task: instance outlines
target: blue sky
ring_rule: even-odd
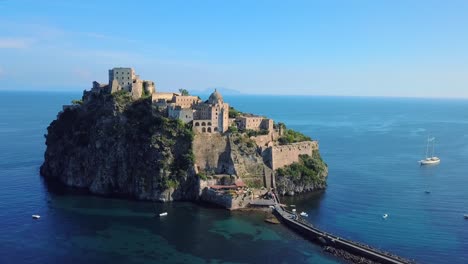
[[[153,79],[161,92],[185,88],[193,91],[216,87],[235,89],[243,93],[377,96],[468,97],[468,1],[395,1],[356,0],[352,1],[189,1],[48,1],[0,0],[0,89],[45,90],[81,90],[90,88],[92,80],[107,82],[107,70],[115,66],[133,66],[143,79]]]

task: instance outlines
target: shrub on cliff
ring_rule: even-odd
[[[309,184],[320,185],[325,184],[325,179],[324,175],[327,169],[326,166],[327,166],[323,161],[318,151],[314,151],[312,156],[306,155],[299,155],[299,161],[292,164],[276,170],[277,175],[279,176],[288,178],[292,180],[294,184],[298,185],[305,184]]]
[[[282,129],[283,133],[281,137],[277,140],[279,141],[280,145],[285,145],[287,144],[301,142],[305,141],[309,141],[313,140],[310,137],[298,132],[291,129],[287,129],[285,125],[283,123],[279,123],[278,126]]]
[[[233,106],[229,107],[229,118],[235,118],[239,116],[239,115],[243,113],[237,110],[233,107],[231,107]]]

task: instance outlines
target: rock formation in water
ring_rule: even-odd
[[[169,118],[168,110],[155,103],[150,94],[143,94],[138,98],[128,91],[121,90],[110,93],[106,87],[96,86],[93,90],[83,92],[83,99],[65,107],[47,129],[45,160],[39,172],[48,180],[57,181],[67,186],[83,188],[95,194],[123,196],[137,199],[165,201],[176,200],[195,200],[205,197],[208,201],[219,198],[224,206],[225,197],[206,196],[216,186],[247,186],[253,189],[270,188],[276,185],[280,194],[293,194],[325,188],[328,169],[320,157],[317,143],[299,133],[287,130],[284,125],[271,125],[270,132],[239,131],[231,127],[236,124],[232,118],[230,130],[223,132],[201,131],[200,127],[191,127],[195,122],[185,122],[177,118]],[[231,199],[226,207],[235,208],[244,206],[248,198],[246,194]]]

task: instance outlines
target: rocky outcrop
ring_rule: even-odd
[[[318,149],[313,151],[312,156],[304,155],[299,155],[299,161],[284,167],[276,170],[276,182],[277,192],[282,195],[293,195],[316,190],[325,189],[326,187],[326,179],[328,175],[328,168],[321,158]]]
[[[281,194],[294,194],[324,188],[326,184],[327,168],[320,159],[299,164],[307,168],[297,175],[294,162],[298,154],[312,152],[312,156],[318,153],[318,146],[313,141],[282,146],[273,149],[274,144],[258,146],[255,140],[242,133],[206,133],[194,134],[190,125],[178,120],[169,119],[153,104],[150,97],[135,99],[132,93],[122,90],[109,93],[108,89],[93,89],[84,92],[82,100],[71,106],[65,106],[47,129],[45,159],[40,171],[45,179],[59,182],[67,186],[82,188],[96,194],[122,196],[145,200],[169,201],[174,200],[196,200],[205,194],[207,200],[219,201],[218,204],[226,204],[225,198],[206,193],[199,177],[219,174],[234,175],[239,178],[249,187],[272,187],[276,176],[277,191]],[[243,198],[238,201],[231,201],[231,208],[245,206]],[[284,170],[273,170],[273,164],[288,164]],[[315,171],[313,177],[309,176],[309,171]]]
[[[124,196],[138,199],[166,201],[170,200],[195,199],[198,195],[198,180],[193,170],[192,140],[193,136],[190,128],[177,120],[171,120],[166,118],[152,106],[150,99],[133,100],[128,92],[120,91],[113,94],[108,94],[97,92],[85,92],[83,96],[83,104],[72,108],[66,108],[47,128],[45,160],[40,170],[45,179],[58,181],[68,186],[84,188],[95,194]]]

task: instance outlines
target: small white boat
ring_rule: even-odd
[[[468,214],[464,214],[464,218],[467,219],[468,219]]]
[[[296,212],[296,209],[292,209],[292,212]]]
[[[169,214],[166,212],[162,212],[164,213],[160,213],[159,216],[166,216]]]
[[[388,218],[388,214],[385,214],[381,217],[384,219]]]
[[[295,205],[288,205],[291,207],[295,207]]]
[[[35,214],[31,216],[33,217],[31,218],[35,219],[39,219],[40,217],[40,215]]]
[[[300,215],[306,217],[308,217],[308,214],[304,212],[301,212]]]

